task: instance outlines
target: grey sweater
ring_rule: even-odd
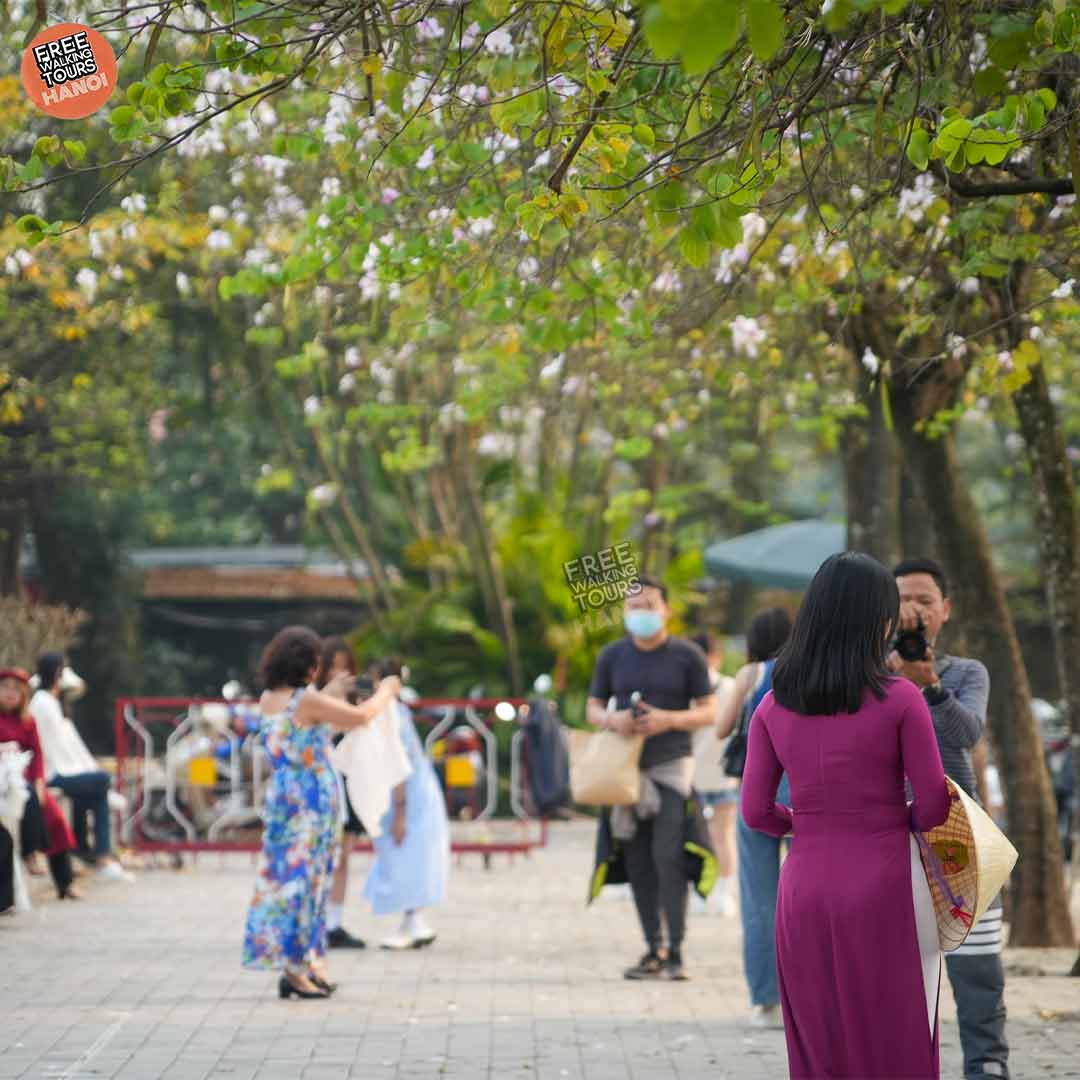
[[[945,773],[953,779],[972,797],[978,800],[971,750],[981,737],[985,726],[989,692],[989,675],[984,665],[976,659],[953,657],[945,655],[934,663],[946,696],[943,701],[930,707],[931,714]]]

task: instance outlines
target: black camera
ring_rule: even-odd
[[[900,630],[896,635],[892,647],[902,660],[909,663],[921,662],[928,659],[930,647],[925,626],[920,616],[916,628]]]
[[[356,705],[361,701],[371,697],[374,692],[374,683],[370,678],[362,677],[358,677],[351,688],[346,693],[346,699],[349,704]]]

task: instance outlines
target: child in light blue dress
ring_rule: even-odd
[[[383,818],[381,835],[374,840],[375,860],[363,890],[376,915],[404,914],[399,932],[382,943],[385,949],[419,948],[432,943],[436,935],[423,919],[422,910],[442,904],[446,896],[450,852],[449,829],[443,791],[414,725],[411,710],[399,701],[393,703],[399,717],[401,738],[412,767],[412,773],[394,792],[392,805]]]

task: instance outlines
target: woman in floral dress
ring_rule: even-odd
[[[326,936],[325,910],[340,833],[339,790],[329,759],[332,729],[345,730],[370,722],[396,695],[401,683],[395,678],[383,679],[373,697],[354,707],[344,700],[351,679],[337,678],[320,691],[310,688],[320,661],[321,638],[307,627],[288,627],[279,632],[265,649],[260,674],[266,688],[259,703],[262,715],[261,737],[274,769],[265,796],[263,848],[254,895],[248,912],[243,949],[245,968],[284,970],[279,980],[279,996],[326,997],[332,990],[325,967]]]

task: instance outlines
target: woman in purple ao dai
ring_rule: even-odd
[[[920,1080],[939,1077],[938,1001],[941,961],[932,903],[913,834],[944,822],[950,799],[928,708],[919,690],[910,681],[889,676],[885,661],[900,609],[893,575],[869,556],[850,552],[827,559],[808,588],[789,640],[774,666],[773,686],[751,721],[740,805],[747,825],[775,836],[794,835],[781,873],[776,912],[777,966],[791,1077],[795,1080],[897,1078]],[[781,774],[790,778],[791,808],[774,802]],[[905,776],[910,782],[915,802],[905,802]]]

